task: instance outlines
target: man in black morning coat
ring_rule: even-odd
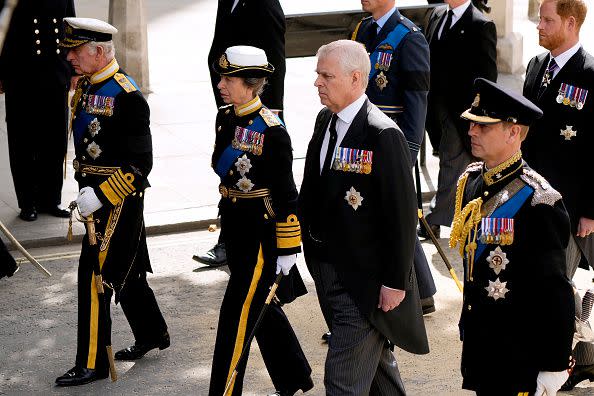
[[[426,36],[430,46],[431,70],[431,85],[429,93],[426,127],[433,148],[438,150],[440,163],[437,192],[425,218],[434,232],[439,235],[440,225],[450,226],[453,215],[455,188],[456,181],[464,169],[473,160],[467,135],[468,122],[458,117],[472,101],[473,83],[476,78],[482,77],[492,81],[497,80],[496,51],[497,36],[495,24],[484,16],[469,0],[446,0],[447,5],[436,7],[430,17],[427,28]],[[424,230],[419,230],[421,236],[425,236]]]
[[[592,234],[594,230],[594,189],[591,156],[594,139],[592,128],[594,124],[594,106],[592,100],[594,93],[594,58],[582,48],[579,39],[579,32],[586,15],[586,1],[572,0],[553,1],[547,0],[541,4],[538,28],[539,44],[549,51],[535,57],[528,63],[523,93],[543,110],[545,116],[533,125],[532,130],[523,146],[526,159],[534,169],[543,175],[562,195],[570,217],[571,235],[567,251],[568,276],[572,279],[578,267],[587,269],[594,264],[594,240]],[[586,379],[594,380],[594,344],[579,342],[575,349],[576,368],[562,390],[570,390],[578,383]],[[581,301],[576,292],[576,308],[579,312]]]
[[[264,50],[270,63],[275,66],[275,71],[269,78],[263,92],[260,96],[263,104],[283,119],[284,82],[286,69],[285,54],[285,17],[279,0],[219,0],[218,4],[214,35],[211,47],[207,58],[213,92],[217,107],[224,106],[217,85],[221,78],[212,67],[227,48],[239,45],[255,46]],[[218,266],[226,264],[225,246],[220,235],[217,244],[205,253],[194,255],[194,260],[212,266]]]
[[[322,103],[327,106],[319,113],[308,149],[298,205],[306,263],[314,279],[324,317],[332,330],[325,367],[325,387],[328,395],[367,394],[371,391],[392,395],[405,394],[395,359],[386,345],[386,340],[413,353],[428,353],[428,346],[413,268],[416,216],[416,205],[408,145],[397,125],[366,98],[365,92],[370,68],[368,53],[361,44],[348,40],[340,40],[321,47],[318,52],[317,77],[315,84]]]

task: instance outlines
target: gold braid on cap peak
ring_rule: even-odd
[[[465,173],[460,179],[457,186],[456,195],[454,219],[452,225],[452,230],[450,235],[449,246],[452,248],[459,244],[459,251],[461,256],[466,255],[468,262],[468,279],[472,280],[472,276],[474,261],[474,253],[477,247],[476,241],[478,232],[478,226],[482,217],[481,210],[483,201],[481,197],[472,200],[462,209],[462,201],[465,187],[468,177],[468,173]],[[471,230],[475,231],[471,234]]]

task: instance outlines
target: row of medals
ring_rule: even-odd
[[[575,87],[565,83],[562,83],[559,92],[558,96],[556,98],[557,103],[572,107],[574,107],[578,110],[582,110],[585,103],[587,97],[588,91],[582,88]]]

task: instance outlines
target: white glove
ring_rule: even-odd
[[[79,193],[79,195],[76,200],[79,209],[82,216],[86,217],[101,208],[103,205],[96,195],[92,187],[87,187],[82,188]]]
[[[290,269],[296,264],[297,258],[297,254],[294,254],[290,255],[278,256],[277,261],[276,275],[277,274],[278,274],[282,271],[285,276],[289,274]]]
[[[555,396],[557,392],[561,387],[567,380],[569,376],[568,370],[564,370],[559,372],[551,372],[543,371],[539,372],[537,379],[537,386],[535,396]]]

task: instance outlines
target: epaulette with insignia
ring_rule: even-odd
[[[534,189],[534,194],[530,205],[535,206],[539,204],[544,204],[552,206],[559,200],[562,198],[561,194],[552,187],[544,177],[532,169],[528,168],[523,168],[523,174],[519,177]]]
[[[368,16],[363,18],[357,23],[357,24],[351,36],[351,40],[356,40],[360,27],[364,21],[365,21],[372,18],[372,16]]]
[[[277,126],[282,124],[278,117],[271,111],[267,108],[266,107],[262,107],[259,112],[260,116],[264,119],[265,123],[270,127]]]
[[[114,78],[123,89],[128,93],[136,91],[137,89],[134,85],[128,78],[127,76],[121,73],[115,73]]]
[[[413,32],[417,32],[420,31],[420,28],[413,23],[412,21],[405,17],[401,17],[403,18],[400,21],[400,23],[404,25],[406,27],[411,31]]]

